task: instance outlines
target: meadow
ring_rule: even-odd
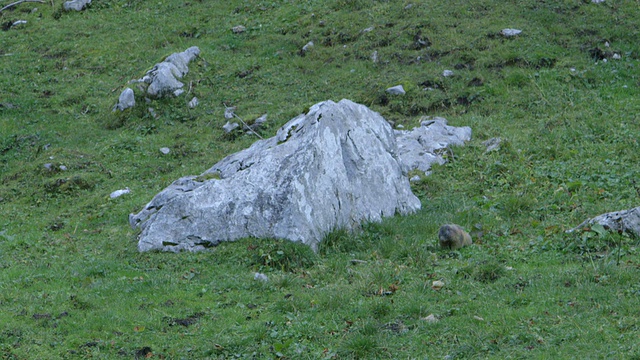
[[[640,359],[640,251],[638,239],[595,227],[565,233],[589,217],[639,206],[640,114],[640,3],[630,0],[607,0],[598,4],[585,0],[534,1],[257,0],[96,0],[83,12],[63,12],[61,1],[24,2],[0,13],[0,275],[0,359],[567,359]],[[266,113],[269,119],[259,135],[273,137],[278,127],[318,102],[345,98],[368,106],[397,127],[413,128],[423,116],[444,116],[452,126],[471,126],[473,140],[446,153],[448,162],[411,185],[423,208],[413,215],[364,224],[360,232],[335,231],[325,238],[316,254],[303,245],[270,239],[244,239],[198,253],[140,253],[127,215],[137,212],[157,193],[181,176],[200,174],[223,157],[249,146],[258,138],[253,133],[223,132],[225,106],[236,106],[236,114],[249,122]],[[146,103],[139,93],[136,107],[120,114],[111,112],[121,90],[166,56],[197,45],[201,51],[184,80],[185,95]],[[437,230],[444,223],[458,223],[472,233],[474,245],[455,251],[437,247]],[[500,136],[500,149],[487,153],[483,142]],[[391,96],[384,89],[402,84],[407,94]],[[111,200],[110,192],[128,187],[132,192]],[[500,34],[506,27],[523,30],[515,37]],[[255,272],[265,273],[269,281],[254,280]],[[196,108],[186,106],[194,95],[200,100]],[[246,29],[239,34],[231,30],[240,24]],[[311,41],[310,51],[300,50]]]

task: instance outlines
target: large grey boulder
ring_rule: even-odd
[[[134,81],[148,84],[147,93],[153,97],[161,97],[169,95],[178,95],[182,93],[184,84],[178,80],[188,73],[188,64],[200,54],[199,47],[193,46],[182,52],[178,53],[174,53],[165,58],[165,60],[155,65],[152,69],[147,72],[143,78]]]
[[[414,170],[419,170],[427,174],[434,163],[443,165],[446,161],[442,155],[443,150],[453,145],[460,146],[471,139],[472,131],[470,127],[458,127],[448,126],[446,119],[439,117],[432,118],[426,117],[422,119],[420,126],[410,131],[400,130],[395,131],[398,147],[398,155],[405,173]]]
[[[576,227],[567,231],[568,232],[572,232],[583,229],[588,226],[595,224],[600,224],[607,230],[614,232],[625,233],[637,238],[640,238],[640,206],[632,209],[602,214],[591,219],[585,221]]]
[[[158,194],[137,214],[130,214],[130,224],[141,229],[138,250],[194,251],[226,241],[247,237],[287,239],[304,243],[315,249],[326,234],[337,228],[355,229],[364,221],[379,221],[384,217],[414,212],[421,207],[419,199],[412,194],[408,180],[399,161],[395,136],[390,126],[378,113],[348,100],[338,102],[326,101],[312,106],[307,114],[296,117],[279,129],[275,137],[257,141],[249,148],[227,157],[199,176],[183,177]]]

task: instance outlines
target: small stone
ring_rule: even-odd
[[[59,168],[61,171],[67,171],[67,167],[64,165],[60,165]]]
[[[256,125],[261,125],[267,121],[267,114],[264,114],[255,120],[254,123]]]
[[[154,109],[150,107],[149,106],[148,111],[153,118],[157,118],[157,115]]]
[[[506,37],[511,37],[519,35],[522,31],[523,30],[507,28],[501,31],[501,34]]]
[[[130,190],[127,186],[127,188],[115,191],[110,194],[110,198],[113,199],[122,196],[122,195],[130,193]]]
[[[266,282],[268,281],[268,277],[265,274],[256,272],[254,275],[254,280]]]
[[[416,175],[412,177],[411,177],[409,181],[412,182],[416,182],[421,180],[421,177],[417,175]]]
[[[371,60],[375,63],[378,63],[378,52],[376,51],[374,51],[371,56]]]
[[[160,152],[165,155],[169,154],[171,150],[167,147],[163,147],[159,149]]]
[[[621,59],[621,55],[617,53],[615,53],[612,55],[612,59],[618,60]]]
[[[443,281],[442,281],[437,280],[432,282],[432,289],[436,290],[440,290],[445,285]]]
[[[115,112],[116,110],[123,111],[134,106],[135,106],[135,100],[134,91],[130,88],[125,88],[120,95],[118,101],[118,103],[114,106],[113,111]]]
[[[502,139],[499,137],[495,137],[497,138],[492,138],[483,142],[482,141],[482,145],[486,147],[485,153],[488,153],[494,151],[499,150]]]
[[[374,30],[374,26],[373,26],[366,28],[363,30],[361,31],[364,33],[370,32]]]
[[[242,33],[246,31],[246,27],[242,25],[237,25],[232,28],[232,32],[236,34],[238,34]]]
[[[173,94],[176,98],[177,97],[184,93],[184,90],[182,89],[178,89],[173,92]]]
[[[591,0],[592,3],[597,4],[603,3],[605,0]]]
[[[314,46],[314,43],[311,41],[308,42],[308,43],[303,46],[302,50],[303,52],[307,52],[311,50]]]
[[[437,323],[439,321],[435,315],[433,314],[431,314],[426,317],[420,319],[429,323]]]
[[[403,8],[406,10],[408,10],[412,8],[413,7],[413,3],[412,5],[411,3],[407,5]]]
[[[478,321],[483,321],[485,320],[481,317],[477,316],[473,316],[474,319]]]
[[[63,5],[64,10],[68,11],[72,10],[79,11],[83,10],[87,5],[91,3],[91,0],[73,0],[71,1],[66,1]]]
[[[234,122],[232,123],[228,121],[223,127],[223,131],[224,129],[225,133],[229,133],[238,127],[239,127],[239,124]]]
[[[234,118],[235,114],[236,107],[225,107],[225,111],[224,115],[225,119],[230,119]]]
[[[397,95],[402,95],[406,94],[406,93],[402,85],[399,85],[386,89],[386,92],[390,94]]]
[[[198,99],[197,97],[193,97],[192,99],[188,104],[189,108],[194,109],[199,103]]]
[[[450,70],[444,70],[442,74],[445,77],[449,77],[454,75],[454,72]]]
[[[14,22],[13,22],[11,26],[11,27],[15,27],[22,24],[26,24],[28,22],[25,20],[18,20]]]
[[[50,163],[46,163],[45,165],[44,163],[44,168],[50,171],[52,170],[53,165]]]

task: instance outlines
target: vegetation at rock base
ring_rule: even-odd
[[[270,1],[100,0],[81,12],[61,12],[61,2],[21,3],[1,13],[0,70],[0,352],[2,359],[145,358],[183,359],[530,358],[640,358],[640,267],[638,239],[593,228],[567,235],[566,230],[597,214],[639,206],[640,64],[640,9],[636,1],[510,1],[278,0]],[[179,176],[200,174],[224,156],[249,146],[257,137],[249,132],[224,135],[224,107],[235,106],[237,115],[249,122],[266,112],[269,121],[257,131],[265,137],[315,102],[344,98],[365,104],[396,125],[417,126],[420,116],[443,116],[454,126],[470,126],[475,133],[471,142],[446,154],[449,162],[412,185],[424,208],[416,214],[364,225],[361,233],[332,232],[315,255],[295,244],[253,239],[225,243],[203,253],[137,253],[135,235],[126,218]],[[120,114],[110,112],[121,91],[167,54],[181,51],[198,45],[202,55],[189,65],[183,96],[146,103],[139,92],[136,107]],[[436,232],[443,223],[458,223],[471,233],[475,244],[457,251],[440,250]],[[501,136],[500,149],[486,153],[482,141]],[[404,97],[387,94],[385,88],[400,85],[406,90]],[[110,192],[128,187],[132,192],[111,200]],[[518,36],[501,36],[504,28],[522,29]],[[268,275],[268,282],[253,280],[256,271]],[[196,95],[200,104],[191,110],[186,103]],[[246,31],[234,33],[231,29],[240,24]],[[311,40],[315,46],[300,51]]]

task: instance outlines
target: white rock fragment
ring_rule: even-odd
[[[378,63],[378,54],[377,50],[373,52],[371,56],[371,60],[375,63]]]
[[[176,98],[177,97],[184,93],[184,90],[182,89],[178,89],[173,92],[173,94]]]
[[[501,34],[506,37],[511,37],[519,35],[522,31],[523,30],[508,28],[501,30]]]
[[[225,133],[229,133],[238,127],[239,127],[239,124],[234,122],[233,123],[228,121],[227,122],[224,126],[223,124],[223,131],[224,129]]]
[[[421,177],[417,175],[414,176],[409,179],[410,182],[415,182],[420,181]]]
[[[132,107],[135,106],[135,102],[134,91],[130,88],[125,88],[120,95],[117,103],[114,107],[112,111],[114,112],[118,110],[120,111],[124,111],[124,110]]]
[[[311,41],[308,42],[308,43],[303,46],[302,50],[303,52],[307,52],[311,50],[314,46],[314,43]]]
[[[399,85],[386,89],[386,92],[393,95],[402,95],[406,94],[406,93],[402,85]]]
[[[374,30],[374,26],[373,26],[366,28],[361,31],[364,33],[370,32]]]
[[[44,168],[50,171],[52,170],[53,166],[54,165],[50,163],[46,163],[45,165],[44,163]]]
[[[612,59],[619,60],[621,59],[621,55],[617,53],[614,53],[612,57]]]
[[[113,199],[122,196],[122,195],[130,193],[130,189],[127,187],[124,189],[116,190],[110,194],[110,198]]]
[[[199,103],[199,102],[197,97],[194,97],[189,101],[188,106],[189,108],[194,109]]]
[[[442,281],[437,280],[432,282],[432,289],[436,290],[440,290],[446,284]]]
[[[450,70],[444,70],[442,74],[442,76],[447,77],[453,76],[454,74],[454,72]]]
[[[264,124],[267,120],[267,114],[265,114],[255,119],[254,124],[255,125],[260,125]]]
[[[232,32],[236,34],[238,34],[242,33],[246,31],[246,27],[242,25],[237,25],[232,28]]]
[[[225,119],[230,119],[234,118],[235,114],[236,107],[225,107],[225,110],[224,115]]]
[[[66,1],[63,5],[64,10],[68,11],[72,10],[79,11],[83,10],[88,4],[91,4],[91,0],[73,0],[71,1]]]
[[[474,319],[478,321],[482,321],[480,322],[484,321],[484,318],[483,318],[479,316],[473,316]]]
[[[163,147],[159,149],[160,152],[165,155],[169,154],[171,150],[167,147]]]
[[[426,317],[420,319],[429,323],[437,323],[439,321],[435,315],[433,314],[431,314]]]
[[[266,274],[256,272],[254,275],[254,280],[259,281],[267,282],[268,280],[268,278]]]
[[[592,3],[597,4],[603,3],[605,0],[591,0]]]
[[[492,138],[482,142],[482,145],[486,147],[485,153],[488,153],[497,150],[499,150],[502,139],[499,137],[495,137],[497,138]]]
[[[28,22],[25,20],[18,20],[16,21],[11,24],[11,28],[15,27],[22,24],[26,24]]]
[[[66,171],[69,169],[64,165],[60,165],[59,168],[61,171]]]

